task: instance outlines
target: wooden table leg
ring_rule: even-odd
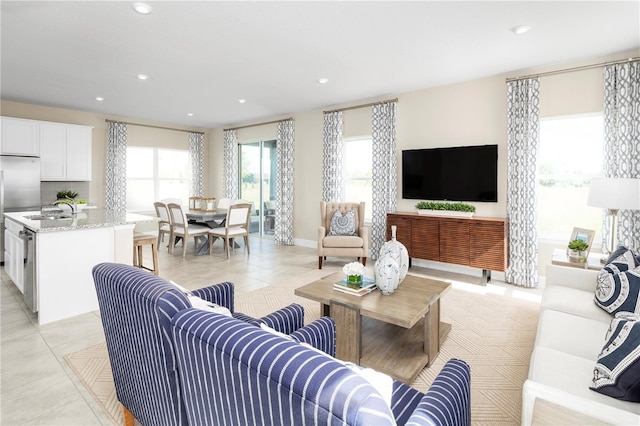
[[[362,342],[362,319],[358,308],[337,302],[331,301],[330,305],[331,315],[336,324],[336,358],[345,361],[360,365]]]
[[[429,301],[429,311],[425,314],[424,323],[424,351],[429,357],[427,366],[431,366],[433,362],[439,353],[440,349],[440,299],[439,295],[434,295]]]

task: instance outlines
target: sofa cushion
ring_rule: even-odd
[[[617,315],[612,321],[606,336],[606,342],[598,358],[593,375],[593,385],[591,389],[614,398],[626,401],[640,402],[640,315],[622,313]]]
[[[329,230],[328,235],[335,236],[341,235],[342,236],[350,236],[357,235],[356,230],[356,222],[357,212],[354,210],[350,210],[342,214],[339,209],[336,209],[332,215]]]
[[[364,241],[361,237],[353,236],[328,236],[323,239],[322,243],[325,248],[363,248]]]
[[[546,286],[541,304],[541,310],[551,309],[586,318],[597,320],[603,322],[607,325],[610,323],[611,315],[598,307],[593,301],[594,297],[593,291],[587,291],[561,285]],[[594,352],[593,357],[597,356]],[[594,281],[596,275],[594,273]]]
[[[606,266],[598,276],[598,282],[595,293],[595,300],[596,304],[609,313],[614,314],[621,312],[625,312],[640,313],[640,267],[615,273],[610,271],[617,270],[613,263]]]

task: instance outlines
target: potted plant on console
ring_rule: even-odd
[[[447,202],[434,202],[420,201],[415,206],[417,209],[419,214],[439,216],[451,216],[471,218],[476,211],[476,207],[469,204],[458,202],[453,203]]]
[[[586,251],[589,245],[584,241],[576,239],[568,243],[569,259],[572,262],[576,262],[583,263],[587,261]]]

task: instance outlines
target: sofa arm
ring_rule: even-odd
[[[293,303],[286,307],[260,318],[258,321],[261,322],[277,331],[288,335],[301,328],[304,324],[304,309],[301,305]]]
[[[406,425],[430,425],[467,426],[471,424],[470,396],[470,368],[466,362],[456,359],[451,359],[445,365],[419,403]]]
[[[318,255],[321,256],[323,255],[323,240],[326,235],[326,228],[323,226],[319,226],[318,229],[318,236],[317,243]]]
[[[212,303],[226,307],[230,312],[234,313],[234,284],[230,282],[221,283],[191,291],[192,294]]]
[[[599,271],[555,265],[548,265],[546,269],[545,286],[554,285],[558,285],[575,288],[586,291],[595,292],[597,282],[597,278]]]
[[[371,236],[370,238],[371,232],[371,227],[367,225],[364,225],[359,228],[359,234],[363,240],[364,257],[369,257],[370,242]]]
[[[294,332],[290,335],[292,338],[300,343],[306,343],[324,352],[335,358],[336,329],[335,322],[331,317],[322,317],[308,325],[301,328]]]

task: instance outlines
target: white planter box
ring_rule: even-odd
[[[466,218],[472,218],[474,214],[473,212],[450,211],[446,210],[436,210],[418,209],[418,214],[424,215],[439,216],[455,217]]]

